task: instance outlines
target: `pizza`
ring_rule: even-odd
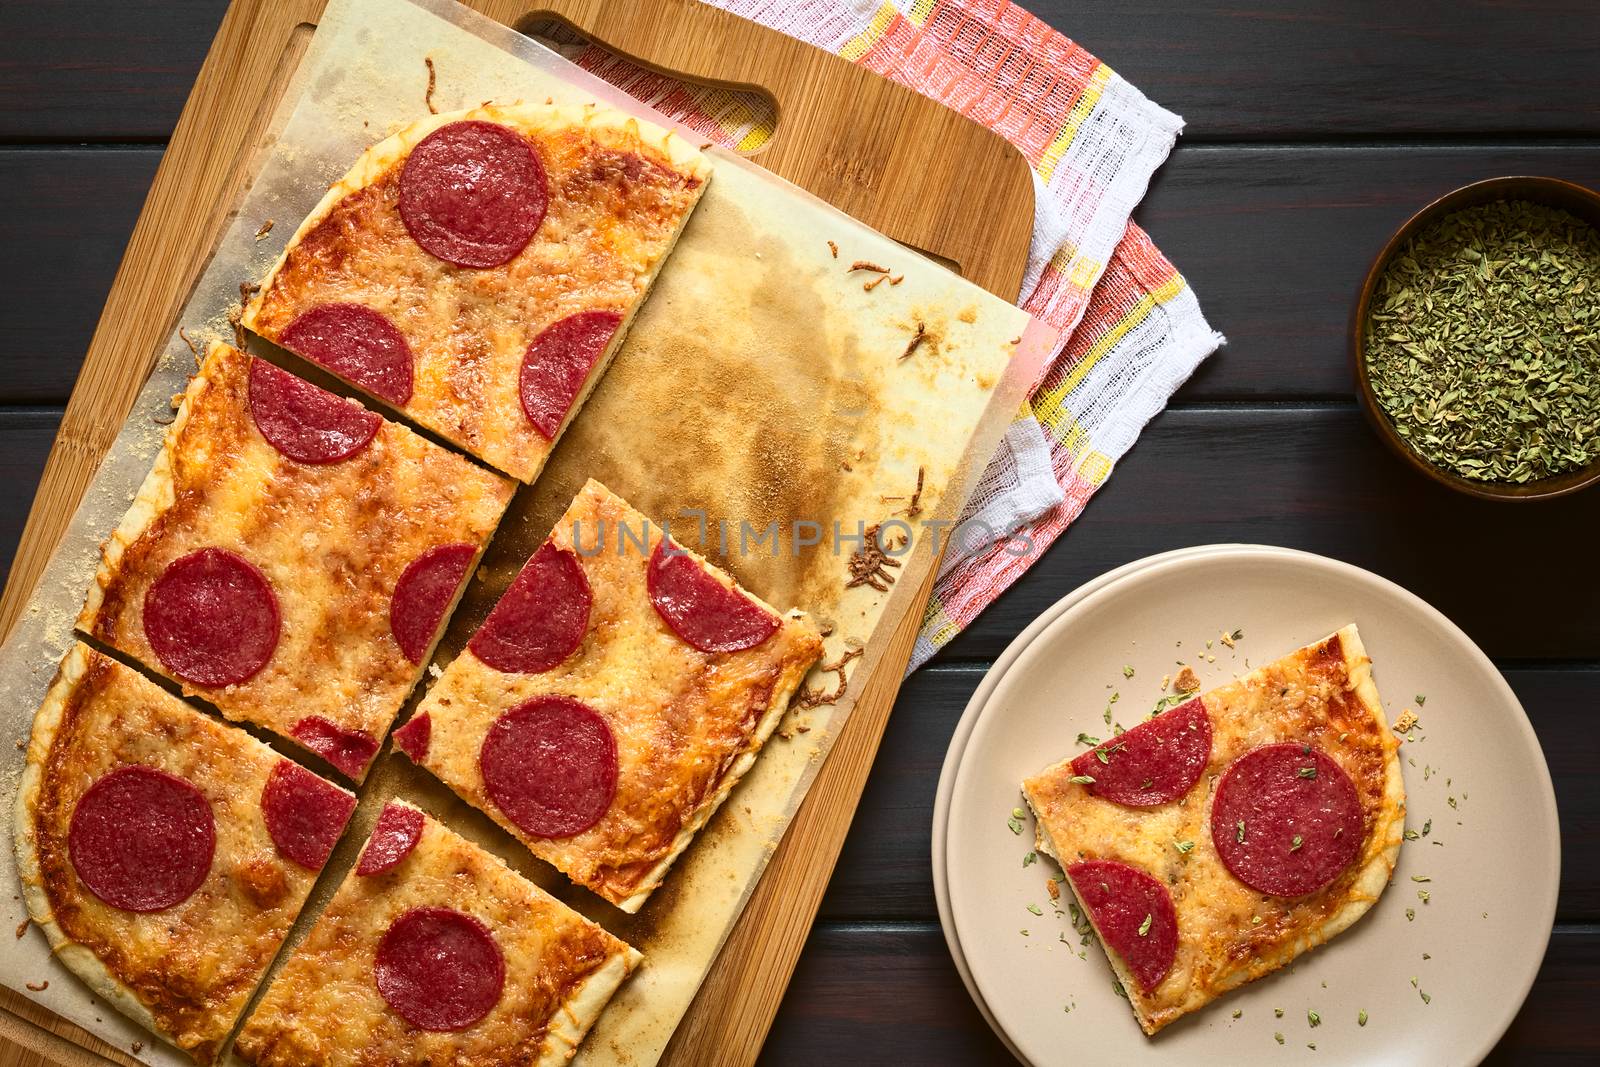
[[[211,1063],[293,924],[355,805],[354,796],[277,754],[236,727],[212,720],[131,669],[80,643],[69,651],[36,717],[16,801],[14,839],[26,906],[57,957],[100,997],[203,1063]]]
[[[358,781],[429,659],[441,628],[509,501],[514,483],[362,407],[226,345],[217,344],[192,379],[154,465],[126,515],[103,547],[102,560],[78,624],[81,629],[204,698],[230,719],[249,721],[291,739]]]
[[[513,477],[530,483],[618,347],[630,322],[705,187],[710,167],[697,151],[673,134],[603,106],[485,106],[416,122],[367,150],[304,221],[243,311],[243,326],[323,367]]]
[[[258,1067],[362,1067],[373,1064],[542,1065],[565,1064],[617,988],[641,964],[641,954],[523,879],[494,857],[404,802],[390,801],[381,812],[358,861],[307,936],[277,974],[234,1043],[235,1058]]]
[[[654,524],[592,479],[583,487],[546,542],[531,556],[459,656],[449,665],[395,739],[397,747],[571,878],[627,912],[636,912],[754,760],[822,646],[816,626],[798,610],[782,615],[697,556],[679,547]]]
[[[1376,902],[1397,863],[1404,827],[1404,794],[1396,739],[1389,730],[1359,633],[1354,624],[1224,686],[1205,692],[1023,782],[1022,790],[1037,819],[1037,849],[1056,859],[1105,950],[1143,1030],[1149,1035],[1239,986],[1276,970],[1348,928]]]

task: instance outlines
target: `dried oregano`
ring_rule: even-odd
[[[1366,325],[1366,356],[1373,393],[1401,436],[1426,460],[1471,479],[1522,483],[1581,467],[1600,457],[1600,231],[1565,211],[1527,202],[1500,201],[1451,213],[1420,229],[1389,262],[1376,286]]]

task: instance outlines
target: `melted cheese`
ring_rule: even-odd
[[[245,313],[244,325],[274,342],[301,313],[327,302],[354,302],[380,312],[404,334],[416,359],[414,392],[402,410],[416,421],[523,481],[532,482],[553,448],[521,411],[519,372],[529,342],[547,325],[581,310],[614,310],[625,319],[568,414],[569,421],[621,342],[629,319],[706,186],[710,166],[677,137],[602,108],[487,107],[428,119],[369,149],[301,228]],[[462,269],[431,256],[413,241],[398,211],[399,178],[411,150],[428,132],[460,119],[495,122],[522,131],[544,164],[548,185],[548,212],[529,244],[506,265],[485,270]]]
[[[558,668],[539,674],[501,674],[466,650],[447,668],[417,711],[431,717],[431,741],[423,765],[569,877],[629,911],[637,910],[672,861],[748,767],[780,717],[794,689],[822,648],[812,622],[791,614],[768,641],[740,653],[710,654],[695,650],[667,627],[649,602],[645,566],[661,530],[597,483],[589,482],[551,535],[557,546],[572,549],[575,527],[582,539],[575,547],[594,596],[589,623],[580,649]],[[587,703],[605,719],[617,742],[619,766],[618,792],[607,814],[590,829],[564,840],[522,835],[487,795],[477,760],[484,736],[500,714],[534,696],[562,693]],[[650,535],[646,547],[618,538],[620,532]]]
[[[427,818],[417,846],[395,868],[379,876],[349,875],[305,939],[276,976],[234,1044],[236,1057],[258,1067],[355,1067],[407,1063],[472,1065],[478,1067],[564,1062],[615,989],[642,959],[633,949],[539,890],[491,855]],[[497,1003],[480,1022],[455,1032],[427,1032],[412,1027],[386,1004],[372,977],[376,947],[394,920],[409,909],[426,906],[446,907],[477,917],[489,930],[504,955],[505,985]]]
[[[380,741],[423,669],[404,658],[389,628],[390,597],[405,567],[426,549],[447,542],[485,546],[511,496],[511,483],[393,423],[384,422],[368,446],[348,460],[326,465],[300,464],[284,457],[255,429],[248,398],[249,357],[226,345],[216,345],[190,386],[163,450],[127,517],[108,541],[80,628],[166,675],[146,637],[142,621],[145,592],[174,559],[205,546],[219,546],[239,553],[267,575],[283,616],[279,642],[271,659],[259,673],[242,684],[214,689],[183,683],[185,693],[206,697],[231,719],[250,721],[289,738],[297,721],[312,714]]]
[[[31,914],[42,924],[55,923],[51,946],[102,995],[123,1006],[127,994],[149,1014],[139,1018],[203,1062],[210,1062],[276,953],[312,887],[316,874],[279,857],[262,818],[258,799],[279,756],[244,732],[204,717],[135,672],[80,644],[70,653],[41,713],[29,749],[20,838],[37,862],[23,864]],[[208,800],[215,822],[215,853],[209,874],[193,896],[163,911],[141,914],[110,907],[88,892],[72,868],[66,842],[72,814],[85,789],[109,771],[129,763],[156,768],[186,779]],[[92,966],[79,952],[90,953],[99,966]]]
[[[1151,1033],[1235,987],[1274,970],[1348,926],[1375,901],[1395,863],[1402,831],[1404,808],[1396,741],[1389,730],[1354,626],[1202,695],[1214,731],[1210,761],[1195,786],[1179,801],[1151,808],[1130,808],[1093,796],[1085,786],[1071,782],[1074,772],[1067,760],[1022,783],[1024,794],[1038,819],[1038,847],[1067,866],[1081,859],[1111,859],[1128,863],[1167,883],[1177,915],[1180,943],[1170,974],[1150,994],[1123,980],[1145,1031]],[[1356,860],[1326,890],[1290,900],[1266,896],[1236,880],[1219,859],[1210,832],[1211,801],[1218,779],[1233,761],[1260,746],[1290,740],[1310,743],[1322,749],[1351,776],[1366,817],[1366,837]],[[1192,851],[1180,853],[1176,842],[1193,842]]]

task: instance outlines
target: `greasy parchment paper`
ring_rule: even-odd
[[[986,460],[1039,374],[1053,337],[1024,313],[733,154],[712,149],[714,178],[613,365],[556,450],[541,479],[516,498],[435,657],[440,666],[454,656],[585,478],[596,477],[780,608],[804,607],[829,629],[824,666],[849,658],[845,673],[859,680],[876,666],[893,621],[903,617]],[[438,75],[432,101],[441,112],[487,102],[603,102],[667,126],[663,118],[516,32],[446,0],[332,0],[279,109],[250,181],[180,319],[189,339],[228,338],[241,283],[259,278],[304,216],[365,147],[426,113],[427,59]],[[383,800],[398,793],[430,810],[644,952],[647,962],[613,1000],[578,1055],[582,1063],[653,1064],[659,1057],[854,703],[854,686],[835,701],[793,709],[752,770],[639,914],[628,917],[564,879],[402,757],[379,756],[346,839],[333,856],[288,944],[295,944],[351,866]],[[195,367],[187,342],[174,333],[0,656],[5,734],[20,742],[63,654],[105,535],[115,526],[158,450],[170,403]],[[48,990],[23,994],[114,1044],[155,1065],[188,1061],[98,1000],[51,957],[42,934],[32,930],[0,954],[0,982],[20,992],[48,978]],[[861,530],[880,524],[895,556],[880,582],[846,587]],[[0,806],[11,812],[24,753],[0,745]],[[254,338],[250,347],[336,389],[330,378]],[[876,274],[848,270],[854,260],[876,261],[904,280],[863,289]],[[809,681],[815,693],[833,695],[841,675],[818,668]],[[0,922],[18,924],[26,916],[15,890],[0,906]],[[14,855],[0,850],[0,878],[16,882]]]

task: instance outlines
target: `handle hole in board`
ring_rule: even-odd
[[[758,86],[697,80],[611,50],[554,13],[535,12],[516,22],[514,29],[693,130],[705,140],[745,156],[752,156],[769,147],[776,135],[780,113],[774,97]]]

